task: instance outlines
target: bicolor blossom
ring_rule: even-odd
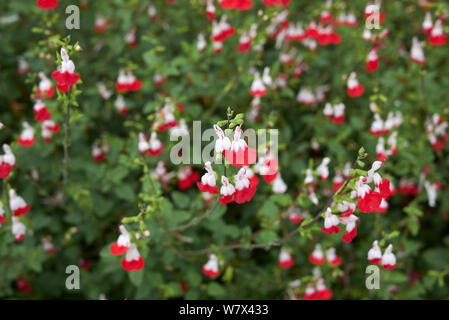
[[[229,150],[224,149],[224,156],[226,160],[233,166],[237,167],[248,166],[254,163],[257,159],[257,151],[254,149],[249,147],[244,139],[242,139],[242,130],[240,125],[235,128],[234,137]],[[217,149],[217,142],[215,148]]]
[[[115,242],[110,245],[110,251],[112,255],[121,255],[125,254],[127,250],[131,243],[131,240],[130,235],[124,226],[125,225],[120,225],[119,228],[120,234],[116,242]]]
[[[382,259],[382,253],[380,248],[379,247],[378,242],[379,241],[375,240],[372,245],[372,247],[368,252],[368,261],[372,264],[378,265],[381,261]]]
[[[295,262],[293,258],[292,258],[290,254],[285,248],[281,248],[281,249],[278,262],[279,267],[283,269],[287,269],[291,268],[294,264]]]
[[[35,144],[34,129],[27,123],[29,122],[23,122],[22,124],[23,130],[21,134],[18,139],[18,142],[20,146],[25,147],[31,147]]]
[[[70,87],[74,86],[78,81],[80,77],[75,71],[75,65],[64,48],[61,48],[60,53],[61,60],[61,64],[52,74],[52,78],[56,81],[58,90],[64,93],[69,91]]]
[[[136,271],[141,270],[144,266],[144,260],[141,256],[135,244],[131,243],[127,249],[125,257],[122,259],[121,264],[123,269],[127,271]]]
[[[29,211],[30,210],[30,206],[21,196],[17,195],[14,189],[10,189],[9,192],[9,207],[13,214],[13,216],[17,216],[26,215]]]
[[[132,71],[127,71],[129,72],[125,73],[124,70],[120,70],[119,73],[115,86],[117,91],[120,93],[124,93],[133,91],[137,91],[141,89],[142,87],[142,82],[135,77]]]
[[[52,85],[50,80],[47,78],[43,72],[39,72],[37,76],[41,79],[38,85],[38,88],[36,92],[34,97],[37,99],[48,99],[54,96],[54,89]]]
[[[9,176],[12,170],[16,164],[16,159],[9,145],[5,144],[3,144],[3,148],[4,154],[0,156],[0,178],[5,179]]]
[[[341,232],[341,230],[339,226],[340,222],[339,217],[333,214],[331,209],[329,208],[328,207],[325,214],[324,227],[320,230],[328,234],[337,233]]]
[[[440,46],[444,45],[448,42],[448,38],[443,32],[442,24],[442,20],[438,19],[432,29],[429,35],[428,40],[429,43],[434,46]]]
[[[26,227],[17,217],[13,216],[12,219],[12,226],[11,231],[13,235],[16,242],[21,242],[24,238],[26,231]]]
[[[219,265],[217,256],[215,254],[211,254],[210,256],[209,254],[209,259],[207,262],[207,263],[202,266],[202,270],[203,274],[213,279],[217,277],[219,273]]]
[[[355,72],[352,72],[349,76],[348,80],[347,81],[347,92],[350,97],[355,98],[360,96],[363,95],[364,91],[364,86],[359,83],[357,79],[357,76]]]
[[[421,43],[418,39],[417,37],[413,37],[412,41],[412,45],[410,55],[410,59],[414,62],[421,65],[426,63],[426,59],[424,53]]]
[[[206,172],[201,178],[201,182],[197,182],[198,187],[202,192],[206,192],[214,194],[218,194],[218,187],[216,186],[217,174],[212,168],[211,163],[210,161],[207,161],[204,166]]]
[[[392,253],[393,247],[390,243],[382,256],[381,262],[382,266],[383,269],[392,270],[396,267],[396,258],[394,254]]]
[[[189,188],[197,182],[200,178],[199,173],[193,170],[193,167],[190,165],[187,166],[179,170],[177,175],[178,179],[178,188],[182,190],[188,189]]]
[[[226,205],[228,203],[232,201],[236,191],[234,185],[232,185],[229,181],[227,177],[223,176],[221,177],[222,185],[220,189],[220,196],[219,201],[222,205]]]
[[[326,259],[329,264],[333,267],[337,267],[341,265],[342,260],[343,259],[336,254],[336,249],[332,247],[327,250],[326,251]]]
[[[325,262],[325,258],[320,244],[316,244],[314,249],[312,253],[309,257],[309,262],[313,264],[314,265],[323,265]]]
[[[122,95],[119,95],[116,100],[115,102],[115,106],[120,115],[124,115],[128,112],[128,108],[126,105],[126,103]]]
[[[33,107],[33,110],[35,117],[34,116],[35,121],[40,122],[42,122],[46,120],[50,120],[52,115],[51,114],[48,110],[46,106],[42,101],[43,100],[37,100]]]

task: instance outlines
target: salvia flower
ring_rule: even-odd
[[[157,134],[156,132],[152,132],[150,137],[149,144],[149,148],[148,152],[151,156],[155,156],[159,155],[162,151],[164,146],[163,145],[161,141],[157,138]]]
[[[201,178],[201,182],[197,182],[198,187],[202,192],[206,192],[214,194],[218,194],[218,188],[216,185],[217,176],[216,172],[212,169],[211,162],[207,161],[204,166],[205,170],[207,171]]]
[[[188,189],[189,188],[197,182],[200,178],[199,173],[195,171],[194,171],[192,166],[189,165],[180,169],[178,172],[178,188],[182,190]]]
[[[278,263],[279,267],[283,269],[287,269],[291,268],[294,264],[295,262],[288,251],[284,248],[282,248],[280,252]]]
[[[36,3],[39,7],[40,8],[44,10],[50,10],[56,8],[58,5],[58,0],[36,0]]]
[[[202,266],[202,270],[203,274],[213,279],[217,277],[219,273],[219,265],[217,256],[215,254],[211,254],[210,256],[209,254],[209,259],[207,262],[207,263]]]
[[[222,9],[227,10],[236,9],[242,11],[251,9],[253,5],[252,0],[220,0],[220,7],[221,5]]]
[[[336,249],[332,247],[327,250],[326,251],[326,259],[329,264],[333,267],[337,267],[340,265],[341,265],[342,260],[343,259],[336,254]]]
[[[26,227],[17,217],[13,216],[12,219],[12,226],[11,230],[13,235],[16,242],[21,242],[24,238],[26,231]]]
[[[13,216],[18,216],[25,215],[29,212],[30,208],[30,205],[26,203],[24,199],[18,195],[16,193],[14,189],[10,189],[9,192],[9,207],[13,214]]]
[[[33,107],[33,111],[35,115],[34,119],[38,122],[42,122],[46,120],[50,120],[51,118],[51,114],[48,110],[46,106],[42,101],[43,100],[37,100]]]
[[[410,54],[410,59],[414,62],[420,65],[424,64],[426,63],[426,59],[424,53],[421,42],[419,41],[417,37],[413,37],[412,42],[412,46]]]
[[[5,144],[3,144],[3,148],[4,154],[0,156],[0,178],[5,179],[9,176],[16,163],[16,160],[14,155],[9,145]]]
[[[221,177],[222,185],[220,189],[220,196],[219,200],[222,205],[226,205],[228,203],[232,201],[236,191],[234,185],[232,185],[229,181],[227,177],[223,176]]]
[[[363,95],[364,91],[364,86],[359,83],[357,79],[357,76],[355,72],[352,72],[349,77],[347,81],[347,92],[350,97],[355,98],[360,96]]]
[[[368,261],[372,264],[378,265],[381,262],[382,258],[382,253],[380,248],[379,247],[378,242],[379,241],[375,240],[372,245],[372,247],[368,252]]]
[[[316,244],[314,250],[310,256],[309,257],[309,262],[313,264],[314,265],[323,265],[325,262],[325,260],[323,252],[320,244]]]
[[[258,72],[255,72],[254,75],[254,79],[251,85],[250,90],[250,94],[254,97],[262,97],[266,95],[267,90]]]
[[[273,182],[272,186],[272,190],[274,193],[281,194],[286,192],[287,190],[287,186],[280,174],[278,174]]]
[[[141,89],[142,87],[142,82],[135,77],[132,71],[128,71],[127,73],[123,72],[125,71],[120,69],[118,78],[115,86],[117,91],[120,93],[124,93],[133,91],[137,91]]]
[[[23,122],[22,124],[23,130],[21,134],[18,139],[18,143],[23,147],[31,147],[35,144],[34,129],[27,123],[29,122]]]
[[[122,95],[119,95],[116,100],[115,102],[115,106],[120,115],[124,115],[127,114],[128,110],[126,103]]]
[[[447,43],[448,42],[448,38],[443,32],[442,24],[442,20],[438,19],[432,29],[428,38],[428,41],[431,45],[436,46],[441,46]]]
[[[224,149],[224,155],[226,160],[233,166],[237,167],[248,166],[254,163],[257,159],[257,152],[255,149],[249,148],[245,140],[241,138],[242,133],[241,125],[236,127],[234,134],[234,138],[231,144],[230,150]],[[217,147],[218,139],[216,145],[216,151]]]
[[[213,21],[215,17],[216,10],[214,4],[214,0],[207,0],[206,13],[207,17],[209,21]]]
[[[123,269],[127,271],[136,271],[141,270],[144,266],[144,260],[141,256],[135,244],[131,243],[127,249],[125,257],[122,259],[121,264]]]
[[[54,89],[52,85],[50,80],[46,77],[44,73],[40,72],[39,71],[38,76],[41,79],[38,85],[38,88],[35,94],[35,98],[38,99],[48,99],[54,96]]]
[[[381,259],[382,267],[383,269],[392,270],[396,267],[396,258],[394,254],[392,253],[393,247],[390,243],[382,256],[382,261]]]
[[[3,207],[3,204],[0,200],[0,226],[5,223],[5,211]]]
[[[367,60],[365,68],[368,73],[371,73],[375,71],[379,68],[379,58],[377,54],[377,48],[373,48],[369,53],[367,57]]]
[[[337,233],[341,232],[341,230],[339,226],[340,222],[339,217],[333,214],[331,209],[329,208],[328,207],[325,214],[324,227],[320,230],[328,234]]]
[[[422,24],[422,32],[425,34],[429,35],[431,32],[433,27],[433,23],[431,13],[429,12],[427,12],[425,16],[425,18]]]
[[[120,225],[119,228],[120,233],[121,233],[117,240],[117,241],[110,245],[110,250],[111,254],[116,255],[121,255],[125,254],[127,250],[131,243],[130,235],[124,226],[125,225]]]
[[[61,48],[60,54],[61,58],[61,64],[52,74],[52,78],[56,81],[58,90],[65,93],[69,91],[70,87],[76,84],[81,77],[75,72],[75,65],[72,60],[71,61],[67,52],[64,48]]]

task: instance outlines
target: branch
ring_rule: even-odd
[[[197,224],[206,218],[213,214],[219,203],[219,197],[217,197],[217,199],[212,208],[205,213],[204,215],[197,217],[194,218],[189,222],[185,224],[174,228],[169,230],[170,231],[184,231],[192,226],[196,225]]]
[[[340,195],[347,187],[350,182],[354,177],[350,176],[345,182],[341,188],[335,192],[329,199],[326,204],[313,219],[303,226],[301,222],[299,227],[295,229],[286,235],[282,238],[276,241],[266,244],[245,244],[241,243],[231,244],[226,245],[220,248],[220,250],[226,250],[239,249],[252,250],[256,249],[269,248],[275,246],[279,246],[283,243],[288,240],[296,234],[302,229],[309,227],[315,223],[322,217],[322,213],[329,207],[334,200],[336,196]],[[208,249],[204,249],[192,251],[186,251],[181,254],[186,256],[205,255],[215,252],[209,248]],[[352,166],[353,168],[357,160],[356,160]]]
[[[69,143],[69,137],[70,115],[70,90],[67,95],[68,99],[66,112],[65,119],[65,132],[63,144],[64,149],[63,168],[63,184],[66,185],[68,181],[68,171],[69,155],[68,151]]]

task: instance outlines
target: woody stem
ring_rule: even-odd
[[[65,131],[63,145],[64,150],[63,167],[63,184],[66,185],[68,181],[68,173],[69,153],[68,154],[69,141],[70,111],[70,94],[71,92],[70,89],[67,95],[68,100],[66,104],[65,124],[64,127]]]

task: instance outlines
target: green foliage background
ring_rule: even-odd
[[[288,186],[286,195],[275,195],[263,181],[249,204],[221,206],[209,217],[182,233],[191,243],[181,242],[171,230],[206,212],[201,194],[196,187],[182,192],[177,189],[175,180],[165,189],[148,177],[148,169],[154,169],[158,160],[169,161],[170,142],[166,133],[159,136],[166,144],[162,156],[143,161],[137,150],[137,132],[149,129],[151,115],[163,106],[163,92],[185,105],[183,116],[190,127],[192,120],[201,120],[203,129],[226,117],[226,108],[231,105],[237,113],[247,112],[251,101],[249,68],[270,66],[274,78],[280,73],[291,75],[293,70],[279,64],[279,51],[270,40],[262,53],[251,51],[242,55],[236,49],[239,35],[225,42],[222,54],[214,55],[210,39],[204,53],[197,52],[196,41],[199,31],[209,35],[211,28],[205,14],[205,5],[199,0],[176,0],[172,6],[161,0],[154,1],[159,22],[152,22],[147,15],[148,2],[133,0],[89,1],[89,8],[81,8],[81,30],[65,29],[65,6],[78,2],[61,0],[57,10],[43,12],[30,0],[0,2],[1,16],[19,14],[18,22],[0,25],[0,121],[7,127],[0,131],[0,142],[11,144],[18,163],[8,182],[32,207],[26,218],[27,234],[23,243],[15,244],[7,222],[0,230],[0,298],[36,298],[97,299],[102,292],[110,299],[148,299],[285,298],[289,282],[299,278],[305,286],[313,268],[307,259],[317,241],[325,247],[335,246],[343,261],[342,267],[336,271],[324,265],[321,270],[336,299],[441,299],[449,297],[444,277],[449,274],[449,214],[447,146],[440,156],[431,148],[424,130],[424,120],[435,112],[447,119],[448,79],[447,47],[424,47],[428,63],[422,68],[411,62],[407,54],[397,54],[402,47],[409,51],[412,37],[420,34],[424,13],[415,1],[383,1],[387,19],[383,27],[391,30],[384,47],[380,48],[381,66],[375,74],[367,74],[363,67],[370,47],[361,37],[365,1],[334,1],[336,14],[343,4],[357,15],[359,27],[337,29],[344,39],[339,46],[319,47],[315,55],[299,44],[293,44],[311,68],[300,79],[289,78],[287,89],[270,91],[262,100],[261,122],[245,122],[245,128],[279,128],[281,174]],[[374,160],[376,140],[368,131],[372,118],[369,101],[377,101],[384,119],[388,112],[400,110],[405,118],[398,136],[399,153],[388,160],[385,170],[397,186],[402,176],[417,180],[424,166],[430,166],[429,179],[442,182],[437,208],[429,208],[424,190],[413,200],[398,195],[392,198],[388,212],[381,215],[360,214],[357,238],[350,244],[343,244],[338,236],[326,236],[315,225],[285,242],[297,264],[286,272],[277,266],[279,247],[251,250],[222,250],[223,246],[236,242],[272,243],[293,229],[294,225],[280,217],[292,203],[317,215],[328,198],[322,191],[332,183],[320,183],[317,192],[321,206],[316,207],[295,192],[303,185],[305,169],[325,156],[331,157],[331,176],[348,161],[353,161],[361,145],[370,153],[369,163]],[[57,42],[70,34],[72,44],[78,41],[83,51],[72,56],[82,80],[78,104],[71,116],[69,182],[64,188],[61,182],[63,133],[55,134],[51,143],[45,144],[33,116],[31,94],[40,70],[48,76],[56,67],[54,60],[60,46]],[[147,262],[143,271],[129,273],[121,269],[120,258],[110,255],[108,246],[117,239],[121,218],[138,214],[139,206],[152,200],[158,189],[163,199],[156,205],[157,213],[146,216],[144,223],[151,232],[151,239],[141,240],[145,249],[139,249]],[[381,289],[372,293],[365,288],[366,255],[374,239],[385,239],[394,244],[399,266],[394,271],[382,273]],[[322,105],[313,108],[297,104],[295,97],[300,87],[329,84],[328,100],[345,102],[347,119],[341,127],[333,124],[322,115]],[[97,82],[102,81],[112,89],[120,68],[130,68],[143,83],[143,90],[125,96],[130,112],[125,118],[118,115],[113,104],[115,97],[106,102],[98,95]],[[227,11],[228,21],[239,30],[248,30],[252,22],[259,25],[256,42],[267,36],[264,31],[268,23],[257,14],[261,9],[269,18],[281,8],[266,8],[259,0],[254,0],[255,7],[248,12]],[[186,255],[187,251],[212,248],[225,262],[225,273],[216,280],[205,279],[200,268],[207,260],[207,255]],[[319,15],[324,1],[291,0],[289,20],[307,22]],[[80,259],[91,260],[91,268],[81,271],[81,290],[65,290],[66,266],[80,263]],[[359,80],[366,88],[365,96],[357,99],[348,98],[342,76],[356,70]],[[37,143],[32,149],[20,148],[16,142],[24,119],[36,127]],[[110,147],[106,162],[98,164],[91,159],[91,146],[96,139],[108,140]],[[61,102],[54,98],[45,102],[56,122],[63,124],[65,111]],[[107,33],[97,35],[93,29],[96,14],[111,19]],[[133,26],[137,26],[138,46],[130,50],[122,38]],[[40,240],[42,236],[50,236],[59,250],[56,254],[44,253]],[[17,55],[23,55],[32,68],[26,77],[17,74]],[[15,279],[24,276],[33,288],[26,297],[16,289]],[[156,88],[151,81],[156,72],[169,77],[163,89]],[[314,153],[309,144],[313,137],[320,143],[320,153]],[[415,272],[421,276],[412,285],[408,281]],[[33,181],[31,169],[39,171],[39,181]],[[436,2],[432,13],[448,5]],[[184,281],[190,290],[183,292],[179,283]],[[218,18],[224,13],[216,3]],[[131,223],[129,229],[137,231],[139,226]],[[170,164],[170,171],[180,168]],[[58,202],[58,193],[65,197]]]

